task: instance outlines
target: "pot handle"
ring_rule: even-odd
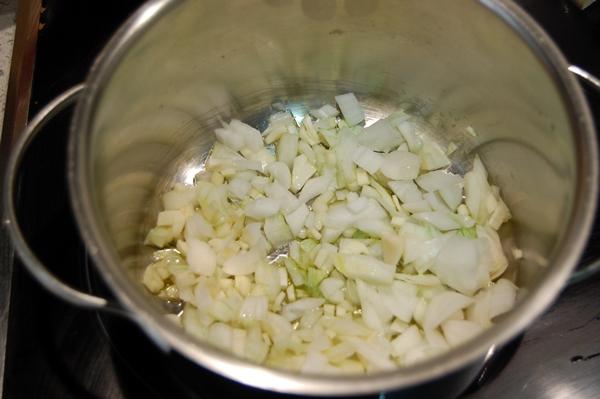
[[[579,67],[575,65],[570,65],[568,68],[569,71],[585,81],[592,87],[600,92],[600,79],[596,77],[590,73]]]
[[[35,279],[45,288],[62,299],[77,306],[90,309],[107,311],[111,313],[123,316],[130,316],[125,310],[103,298],[79,291],[65,284],[49,271],[32,251],[19,225],[16,214],[15,201],[16,178],[25,152],[35,137],[54,116],[75,102],[84,88],[84,84],[79,84],[61,94],[49,103],[29,122],[21,136],[12,149],[7,165],[3,188],[4,212],[4,218],[3,223],[11,237],[15,249],[24,265]]]
[[[569,284],[574,284],[586,279],[591,276],[600,271],[600,258],[598,258],[585,265],[579,270],[575,271],[571,276],[569,280]],[[579,67],[575,65],[570,65],[568,68],[569,71],[588,83],[589,86],[600,92],[600,79],[590,73]]]

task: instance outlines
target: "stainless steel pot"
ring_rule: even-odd
[[[5,186],[6,222],[17,249],[27,267],[46,288],[75,305],[118,312],[134,320],[164,351],[176,351],[198,365],[245,384],[273,391],[315,395],[351,395],[405,389],[451,375],[484,357],[492,347],[504,343],[524,329],[551,303],[571,273],[584,246],[593,219],[598,189],[598,155],[591,116],[582,93],[563,56],[542,29],[510,0],[453,1],[263,0],[202,1],[152,0],[136,12],[115,35],[97,59],[84,85],[78,86],[58,98],[33,119],[10,159]],[[368,119],[377,119],[403,103],[410,103],[444,133],[434,139],[460,144],[453,156],[454,168],[461,170],[477,152],[483,159],[514,214],[513,236],[524,257],[513,262],[522,291],[517,306],[485,333],[462,346],[432,360],[408,368],[366,376],[299,375],[252,364],[196,340],[167,320],[138,281],[149,251],[142,247],[144,233],[156,215],[158,194],[174,181],[184,181],[192,176],[214,140],[212,130],[221,119],[238,118],[262,127],[275,102],[285,103],[294,113],[303,114],[308,106],[332,101],[333,95],[352,90],[366,106]],[[117,299],[118,304],[66,287],[43,266],[27,246],[14,214],[14,178],[24,149],[47,119],[78,98],[70,134],[68,176],[73,206],[79,228],[97,268]],[[479,133],[474,137],[465,133],[468,125]]]

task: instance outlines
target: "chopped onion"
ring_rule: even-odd
[[[263,148],[263,143],[262,136],[259,131],[248,125],[238,120],[233,119],[229,124],[229,128],[238,135],[244,139],[244,145],[252,151],[257,151]]]
[[[245,275],[253,273],[256,271],[257,265],[260,259],[259,253],[255,250],[251,250],[249,251],[245,251],[239,252],[228,259],[223,263],[223,270],[226,274],[233,275]]]
[[[198,274],[210,276],[214,273],[216,266],[216,255],[212,248],[207,243],[196,238],[192,238],[187,241],[188,248],[187,253],[187,260],[191,270]]]
[[[276,215],[265,219],[264,228],[265,235],[268,241],[276,248],[292,240],[293,237],[284,219],[281,215]]]
[[[350,126],[355,125],[363,121],[365,117],[364,112],[353,93],[346,93],[348,94],[339,95],[335,97],[335,99],[346,121]]]
[[[229,182],[228,187],[229,192],[235,197],[239,199],[243,199],[247,195],[250,190],[252,186],[247,180],[240,178],[234,178]]]
[[[393,280],[395,270],[395,266],[387,264],[373,257],[364,255],[354,255],[352,256],[340,254],[336,258],[335,266],[340,272],[348,277],[365,281],[374,284],[390,284]]]
[[[274,215],[278,212],[280,208],[280,204],[278,200],[270,198],[259,198],[247,204],[244,210],[246,216],[256,219],[262,219],[267,218]]]
[[[364,129],[364,133],[358,137],[358,141],[363,145],[371,150],[383,152],[388,152],[397,147],[404,142],[404,138],[399,131],[393,128],[389,121],[381,119],[372,125]]]
[[[244,137],[240,135],[236,132],[231,129],[227,128],[216,128],[215,131],[216,138],[223,144],[235,151],[239,151],[245,146],[245,142]]]
[[[433,270],[443,283],[464,294],[471,295],[478,289],[483,287],[489,283],[489,271],[483,268],[478,262],[477,245],[477,241],[459,236],[453,236],[448,239],[436,258]]]
[[[320,298],[304,298],[288,304],[283,307],[282,312],[282,316],[289,321],[293,321],[301,317],[304,313],[317,308],[321,306],[324,302],[324,300]]]
[[[344,281],[338,278],[325,278],[321,283],[319,287],[322,294],[327,300],[331,302],[336,304],[341,303],[344,299],[343,289],[344,285]]]
[[[404,203],[414,203],[422,200],[422,195],[417,186],[414,182],[409,180],[410,181],[392,181],[388,182],[389,187],[400,200]]]
[[[456,346],[470,339],[481,332],[482,328],[479,324],[466,320],[446,320],[441,326],[445,337],[448,343],[452,346]]]
[[[433,297],[428,305],[424,317],[423,324],[424,330],[430,330],[436,328],[451,316],[457,311],[465,308],[473,302],[472,299],[464,295],[455,292],[445,291]]]
[[[397,337],[391,342],[392,346],[392,354],[397,357],[405,355],[410,349],[417,348],[424,344],[424,340],[417,326],[412,325],[401,334]]]
[[[381,155],[373,151],[368,148],[363,146],[358,146],[355,150],[352,158],[355,163],[362,168],[372,175],[376,173],[383,165],[384,159]]]
[[[206,161],[206,171],[196,177],[192,187],[179,183],[162,196],[162,208],[144,242],[162,249],[157,251],[140,279],[152,294],[186,303],[178,323],[193,336],[250,361],[306,373],[368,373],[414,364],[436,355],[475,336],[515,305],[518,289],[512,282],[502,277],[508,265],[497,230],[512,216],[497,187],[490,184],[484,165],[477,156],[463,178],[444,169],[450,162],[442,147],[434,140],[433,126],[401,109],[363,129],[365,114],[354,94],[350,93],[335,97],[343,117],[329,104],[294,117],[289,111],[274,113],[263,133],[236,119],[215,131],[216,141]]]
[[[239,316],[241,320],[245,322],[252,321],[258,321],[265,320],[267,315],[268,309],[268,297],[264,296],[247,296],[244,301],[240,309]]]
[[[428,212],[424,212],[414,213],[413,216],[416,219],[428,223],[433,226],[442,231],[456,230],[462,227],[460,223],[457,222],[455,218],[453,218],[451,213],[444,211],[437,210],[437,211]]]
[[[267,165],[267,170],[277,183],[283,187],[289,189],[291,185],[292,181],[290,170],[285,163],[277,161],[278,162],[273,162]]]
[[[414,179],[418,176],[421,161],[419,157],[409,152],[399,150],[385,155],[385,157],[381,167],[381,172],[390,179],[395,180],[410,180]]]
[[[291,178],[291,185],[292,191],[297,192],[301,189],[311,176],[313,176],[317,170],[311,163],[310,164],[305,154],[301,154],[295,158],[293,162],[293,166]]]
[[[293,211],[285,215],[285,219],[291,232],[294,237],[297,237],[300,233],[310,212],[309,208],[306,204],[302,204]]]
[[[428,192],[430,192],[443,189],[451,186],[455,186],[462,182],[462,178],[458,175],[455,175],[442,170],[438,170],[430,172],[421,175],[415,180],[418,185],[423,189]]]
[[[297,154],[298,148],[298,136],[294,134],[285,133],[287,134],[282,135],[279,141],[279,145],[277,147],[277,159],[285,164],[291,168],[294,160]]]

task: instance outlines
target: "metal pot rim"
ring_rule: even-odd
[[[119,270],[119,259],[107,244],[97,223],[85,170],[85,150],[89,144],[88,135],[95,105],[101,89],[122,57],[151,24],[183,2],[179,0],[151,0],[141,7],[115,34],[96,60],[87,77],[85,90],[78,103],[71,127],[68,154],[68,176],[70,196],[76,219],[87,248],[102,276],[122,305],[133,314],[136,321],[158,346],[166,351],[174,349],[199,365],[239,382],[263,389],[298,394],[353,395],[387,391],[409,387],[432,380],[469,365],[482,358],[497,345],[504,343],[522,331],[552,303],[574,268],[583,249],[592,225],[598,192],[598,158],[593,121],[583,93],[577,81],[568,71],[569,64],[552,40],[534,20],[511,0],[479,0],[480,4],[494,13],[520,35],[546,66],[553,77],[569,113],[574,132],[577,155],[577,193],[564,239],[555,252],[552,268],[544,277],[537,289],[531,293],[506,317],[482,334],[464,345],[417,365],[367,376],[331,376],[299,374],[265,367],[242,360],[195,339],[161,315],[138,290],[130,290],[129,283],[116,277],[112,270]]]

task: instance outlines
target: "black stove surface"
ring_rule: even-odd
[[[17,260],[13,262],[2,256],[2,276],[12,276],[7,341],[3,380],[3,398],[105,398],[109,399],[150,398],[208,398],[240,396],[237,386],[211,374],[198,372],[195,390],[182,381],[182,371],[173,368],[136,327],[124,320],[74,308],[49,295],[31,279]],[[566,288],[554,306],[485,368],[479,377],[463,396],[470,398],[510,398],[515,397],[588,398],[600,396],[600,277],[596,277]],[[103,289],[88,262],[70,211],[64,175],[65,165],[66,132],[70,115],[66,113],[50,124],[28,153],[21,182],[21,218],[39,256],[61,276],[75,286],[87,289],[89,284],[97,290]],[[142,1],[136,0],[105,0],[101,2],[84,2],[77,0],[48,0],[43,18],[45,23],[39,38],[30,115],[66,88],[83,80],[92,61],[110,35]],[[570,60],[600,76],[600,3],[582,13],[565,0],[520,0],[521,4],[546,28]],[[599,256],[600,223],[598,221],[582,262],[586,262]],[[597,121],[600,121],[600,94],[589,91],[588,96]],[[244,397],[265,397],[263,392],[244,391]],[[6,237],[2,237],[2,252],[6,250]]]

